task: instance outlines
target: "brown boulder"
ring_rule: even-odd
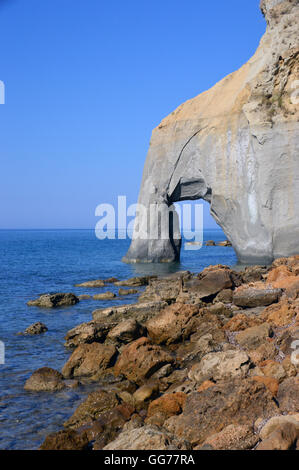
[[[257,382],[262,383],[263,383],[272,394],[273,396],[277,396],[278,389],[279,385],[278,381],[274,378],[273,377],[259,376],[254,376],[251,378]]]
[[[210,446],[214,450],[247,450],[251,449],[255,446],[258,441],[258,437],[254,433],[252,427],[248,425],[233,425],[233,424],[226,427],[219,433],[209,436],[203,444],[203,446]],[[200,446],[195,448],[195,450],[199,450],[203,447]]]
[[[120,296],[124,296],[128,295],[137,294],[139,291],[136,289],[126,289],[120,288],[118,291],[118,295]]]
[[[80,287],[93,288],[104,287],[105,285],[105,284],[104,280],[100,279],[96,280],[94,280],[83,282],[84,283],[75,284],[75,287]]]
[[[278,301],[281,295],[281,289],[265,288],[259,288],[253,287],[241,286],[234,291],[233,297],[233,301],[235,305],[245,308],[246,307],[252,307],[265,306],[269,305]]]
[[[271,324],[276,327],[280,327],[289,325],[297,316],[299,311],[298,306],[296,306],[288,300],[281,300],[280,302],[274,305],[268,306],[263,312],[261,316],[262,320]]]
[[[224,330],[232,332],[242,331],[248,328],[261,324],[262,322],[259,317],[253,316],[249,316],[245,315],[247,314],[239,313],[229,320],[223,327]]]
[[[197,307],[190,305],[180,303],[176,303],[167,307],[154,317],[147,322],[146,325],[150,338],[157,344],[170,344],[182,340],[188,339],[192,331],[193,325],[193,317],[200,311]]]
[[[174,359],[170,354],[157,345],[153,345],[148,338],[143,337],[124,347],[114,367],[114,372],[116,376],[123,374],[128,379],[134,382],[139,383],[150,377],[155,372],[167,363],[173,363]]]
[[[289,450],[295,445],[297,440],[299,436],[299,433],[295,425],[291,423],[283,423],[279,428],[272,432],[268,438],[264,440],[257,446],[256,450]]]
[[[61,431],[49,434],[46,438],[42,445],[40,446],[40,450],[88,450],[88,439],[86,435],[81,433],[81,434],[73,430],[61,430]]]
[[[36,335],[41,334],[47,331],[48,331],[48,329],[44,323],[40,322],[36,322],[28,327],[24,332],[24,334],[32,335]]]
[[[297,375],[296,377],[292,377],[288,378],[281,383],[279,387],[277,395],[277,399],[279,404],[279,407],[282,412],[298,412],[299,408],[299,376]]]
[[[58,391],[64,389],[65,385],[62,374],[56,370],[47,367],[43,367],[35,371],[31,376],[25,383],[24,389],[28,391]]]
[[[111,390],[108,391],[104,390],[96,390],[98,391],[91,392],[85,400],[78,406],[73,414],[64,424],[65,427],[73,429],[76,429],[80,427],[85,424],[93,422],[99,418],[102,413],[110,410],[121,404],[121,399],[119,395],[115,392]]]
[[[37,306],[43,308],[53,308],[63,306],[70,306],[75,304],[79,302],[78,297],[71,293],[57,293],[53,294],[42,294],[38,299],[26,302],[28,306]]]
[[[117,351],[113,345],[105,345],[98,343],[93,343],[91,344],[80,344],[75,350],[63,368],[62,373],[65,378],[69,378],[83,376],[91,376],[103,373],[109,368],[113,366],[117,355]]]
[[[116,296],[117,295],[112,292],[108,291],[103,293],[94,295],[93,298],[95,300],[110,300],[116,297]]]
[[[145,276],[141,277],[135,277],[125,280],[121,281],[117,281],[114,283],[117,287],[118,286],[139,287],[148,285],[150,280],[151,279],[157,277],[155,276]]]
[[[206,298],[217,294],[224,289],[232,288],[233,284],[231,277],[231,272],[228,268],[220,266],[216,266],[207,268],[200,273],[197,278],[192,279],[184,282],[184,288],[191,292],[195,292],[199,298]]]
[[[129,319],[123,321],[118,324],[112,329],[110,331],[107,336],[107,341],[115,343],[127,343],[131,342],[145,334],[145,328],[140,325],[135,319]]]
[[[251,379],[244,379],[241,381],[229,381],[217,384],[200,393],[196,392],[187,395],[185,406],[182,414],[170,418],[164,423],[164,427],[179,438],[183,437],[188,440],[194,445],[202,444],[211,434],[218,433],[230,424],[241,425],[245,424],[250,425],[259,417],[265,419],[278,414],[278,409],[273,399],[272,395],[266,388],[264,384],[258,383]]]
[[[262,343],[266,342],[272,333],[271,326],[267,323],[263,323],[260,325],[251,327],[244,330],[237,334],[236,339],[237,343],[243,348],[247,350],[252,350],[258,348]]]
[[[186,400],[187,395],[181,391],[176,393],[167,393],[155,400],[150,403],[147,414],[147,419],[157,414],[162,415],[163,417],[163,421],[172,416],[177,415],[181,413]]]
[[[78,346],[83,343],[104,342],[108,333],[116,324],[112,322],[110,323],[98,323],[94,321],[89,322],[81,324],[68,331],[65,337],[66,342],[65,343],[66,347],[74,348]]]

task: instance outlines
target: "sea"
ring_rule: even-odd
[[[72,292],[78,295],[113,290],[116,294],[118,288],[112,284],[100,289],[78,288],[73,285],[89,280],[116,277],[120,280],[135,276],[154,274],[163,276],[173,272],[184,270],[198,272],[210,265],[221,264],[233,266],[238,262],[233,247],[210,247],[204,246],[198,250],[181,250],[181,263],[167,264],[148,264],[132,265],[123,263],[121,259],[129,249],[130,239],[111,239],[99,240],[96,236],[94,230],[0,230],[0,340],[5,348],[5,363],[0,365],[0,449],[30,450],[38,448],[48,433],[60,430],[64,422],[93,389],[98,388],[100,384],[84,385],[74,389],[67,389],[57,392],[24,392],[24,383],[36,369],[45,366],[60,370],[71,354],[64,346],[64,337],[68,330],[81,323],[91,321],[93,309],[135,302],[138,296],[132,295],[107,301],[83,300],[73,306],[54,309],[43,309],[25,305],[29,300],[37,298],[41,293]],[[48,328],[47,332],[38,336],[17,335],[38,320],[45,323]],[[222,241],[226,239],[221,229],[204,230],[204,240]]]

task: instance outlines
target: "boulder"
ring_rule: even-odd
[[[245,377],[249,370],[250,364],[250,360],[247,354],[243,351],[238,351],[230,350],[223,352],[215,352],[206,354],[200,362],[193,365],[188,375],[189,379],[199,383],[209,380],[217,381]]]
[[[148,285],[151,278],[152,279],[156,277],[157,276],[145,276],[141,277],[135,277],[125,280],[113,282],[117,286],[140,287]]]
[[[166,364],[175,362],[172,355],[165,351],[159,346],[153,344],[148,338],[143,337],[125,346],[120,355],[114,367],[114,372],[116,376],[123,374],[128,379],[136,383],[140,383],[149,377]]]
[[[245,270],[241,272],[242,278],[244,283],[247,284],[253,282],[261,281],[264,277],[266,274],[268,270],[268,268],[264,266],[250,266],[245,268]]]
[[[164,278],[151,279],[149,283],[144,292],[140,294],[139,301],[141,303],[153,301],[164,301],[168,303],[174,302],[180,294],[182,287],[182,280],[184,276],[188,277],[188,274],[184,273],[176,273],[177,275],[175,277],[171,276]]]
[[[81,433],[81,434],[73,430],[62,430],[57,432],[49,434],[46,438],[43,443],[40,447],[40,450],[78,450],[88,450],[88,445],[89,443],[86,434]]]
[[[117,295],[112,292],[108,291],[103,293],[94,295],[93,298],[95,300],[109,300],[115,298],[116,296]]]
[[[257,446],[256,450],[261,450],[265,451],[274,450],[289,450],[294,447],[299,436],[299,432],[295,425],[289,422],[285,422],[278,428],[271,433],[268,438],[264,440]]]
[[[263,440],[267,439],[272,433],[286,423],[292,423],[297,429],[299,432],[299,413],[295,414],[297,415],[281,415],[272,417],[262,428],[259,433],[260,438]]]
[[[108,318],[110,322],[114,321],[119,322],[126,318],[134,318],[140,323],[144,323],[150,318],[157,314],[161,309],[168,305],[163,301],[154,301],[152,302],[139,303],[133,304],[129,304],[118,306],[114,306],[103,309],[97,309],[92,312],[93,320],[97,322],[107,321]]]
[[[105,340],[108,333],[112,328],[116,326],[115,322],[98,323],[94,321],[90,321],[92,322],[83,323],[75,327],[68,331],[65,337],[66,342],[65,343],[66,347],[74,348],[84,343],[89,343],[98,342],[103,343]]]
[[[57,293],[53,294],[42,294],[38,299],[27,302],[27,306],[37,306],[43,308],[53,308],[63,306],[69,306],[74,305],[79,302],[78,297],[71,293]]]
[[[150,418],[155,415],[159,414],[162,418],[163,423],[167,418],[172,416],[180,414],[182,412],[187,396],[185,393],[181,392],[175,393],[167,393],[160,397],[150,403],[147,414],[147,418]]]
[[[65,378],[70,378],[75,377],[100,375],[113,366],[117,355],[117,349],[112,345],[105,345],[98,343],[93,343],[89,344],[81,344],[76,348],[67,362],[62,369],[62,373]]]
[[[224,331],[235,332],[242,331],[254,326],[258,325],[262,323],[262,321],[259,317],[253,316],[249,316],[245,314],[241,313],[238,313],[226,323],[223,327]]]
[[[124,289],[120,288],[118,291],[118,295],[121,296],[131,295],[136,294],[139,292],[137,289]]]
[[[212,435],[208,437],[205,441],[202,446],[197,447],[193,450],[201,450],[202,447],[209,446],[214,450],[247,450],[251,449],[255,446],[258,441],[258,436],[255,435],[251,426],[247,425],[229,425],[220,432]]]
[[[98,419],[102,413],[110,410],[119,405],[122,401],[119,395],[115,391],[109,390],[104,390],[100,389],[90,393],[86,399],[78,406],[73,414],[64,424],[65,427],[72,429],[76,429],[80,428],[84,424],[91,423]]]
[[[75,284],[75,287],[80,287],[93,288],[104,287],[105,285],[105,284],[104,280],[100,279],[96,279],[98,280],[92,280],[77,284]]]
[[[268,340],[272,333],[272,327],[267,323],[263,323],[260,325],[251,327],[244,330],[237,334],[235,339],[239,345],[247,350],[252,350],[258,348],[262,344]]]
[[[146,324],[147,331],[151,339],[157,344],[169,344],[174,343],[180,340],[187,340],[192,331],[194,323],[193,322],[193,317],[198,314],[199,310],[198,307],[180,303],[174,303],[163,310],[157,315],[149,320]]]
[[[245,308],[250,307],[266,306],[278,301],[282,293],[280,289],[264,288],[260,288],[241,286],[234,291],[233,297],[233,301],[235,305]]]
[[[31,376],[25,383],[24,389],[28,391],[57,391],[62,390],[66,386],[61,373],[54,369],[48,367],[44,367],[35,371]]]
[[[211,240],[209,240],[205,242],[205,245],[208,246],[216,246],[216,245],[215,241]]]
[[[149,426],[145,426],[139,428],[127,431],[123,431],[118,437],[118,438],[103,448],[104,451],[123,450],[186,450],[190,449],[190,445],[183,440],[176,439],[164,430],[159,430],[155,427]]]
[[[231,380],[220,383],[205,390],[200,392],[195,392],[188,394],[183,412],[179,416],[174,416],[165,421],[164,426],[167,430],[179,438],[183,437],[191,442],[193,446],[201,444],[210,436],[221,431],[229,425],[250,425],[259,417],[266,419],[278,414],[278,408],[273,400],[273,396],[264,385],[248,378],[241,380]]]
[[[144,327],[139,324],[136,320],[132,318],[132,319],[125,320],[116,325],[113,329],[111,329],[107,336],[107,342],[118,343],[129,343],[144,335],[146,331]]]
[[[219,266],[215,266],[204,269],[198,276],[199,277],[184,282],[184,288],[192,292],[196,292],[197,296],[203,299],[217,294],[224,289],[232,288],[233,284],[231,277],[231,273],[229,269],[225,267]]]
[[[277,394],[277,398],[279,405],[280,410],[287,413],[292,412],[298,412],[299,408],[299,376],[297,375],[296,377],[292,377],[288,378],[282,382],[279,386],[278,392]]]
[[[36,322],[28,327],[24,332],[24,334],[33,335],[38,335],[48,331],[48,329],[44,323],[40,322]]]
[[[264,310],[261,316],[261,319],[266,322],[267,322],[276,327],[283,327],[289,325],[296,317],[299,318],[299,308],[293,303],[287,299],[284,299],[277,303],[278,304],[271,305]]]

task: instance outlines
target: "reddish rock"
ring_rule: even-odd
[[[83,376],[91,376],[103,373],[109,368],[113,366],[117,353],[116,348],[112,345],[105,345],[98,343],[93,343],[91,344],[80,344],[75,350],[63,368],[62,373],[65,378],[69,378]]]
[[[274,396],[276,396],[278,391],[279,383],[275,378],[263,376],[254,376],[251,378],[257,382],[262,383],[263,383],[272,394]]]
[[[114,367],[114,372],[116,376],[123,374],[128,379],[136,383],[140,383],[151,376],[155,372],[167,363],[173,363],[174,359],[170,354],[157,345],[153,345],[148,338],[142,337],[124,347]]]
[[[298,306],[296,306],[288,300],[281,300],[280,302],[274,305],[269,306],[262,312],[261,319],[265,322],[267,322],[276,327],[286,326],[292,322],[297,316],[299,311]]]
[[[148,409],[147,416],[148,418],[156,414],[164,415],[164,420],[174,415],[177,415],[181,413],[186,400],[187,395],[181,391],[176,393],[167,393],[159,398],[151,402]]]
[[[135,340],[141,336],[143,336],[146,331],[145,328],[140,325],[136,320],[132,318],[132,319],[125,320],[116,325],[113,329],[111,329],[107,336],[107,342],[120,343],[128,343]]]
[[[262,323],[262,320],[258,317],[250,317],[244,314],[240,313],[231,318],[226,324],[225,324],[223,328],[227,331],[233,332],[242,331],[248,328],[258,325]]]
[[[215,295],[224,289],[233,287],[233,283],[231,275],[231,271],[229,268],[222,266],[211,266],[204,270],[199,274],[197,279],[192,279],[184,283],[184,287],[189,291],[195,292],[199,298],[204,298],[212,296],[210,295]]]
[[[211,387],[215,386],[216,384],[213,382],[209,380],[207,380],[203,382],[197,390],[199,393],[204,391]]]
[[[170,344],[182,339],[183,340],[187,339],[191,334],[193,326],[193,317],[199,313],[199,309],[195,306],[180,303],[176,303],[167,307],[154,317],[147,322],[146,325],[150,338],[157,344]]]
[[[278,408],[274,401],[272,395],[263,384],[250,379],[244,379],[241,381],[230,381],[217,384],[200,393],[196,392],[187,395],[185,406],[182,414],[170,418],[164,423],[164,427],[178,437],[183,437],[188,440],[194,445],[202,444],[211,434],[218,433],[230,424],[241,425],[245,424],[250,425],[259,417],[265,418],[269,418],[278,414]]]

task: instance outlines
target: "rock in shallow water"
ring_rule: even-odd
[[[98,377],[99,375],[104,374],[107,369],[113,366],[117,355],[117,349],[112,345],[105,345],[98,343],[93,343],[89,344],[80,344],[75,350],[63,368],[62,373],[65,378],[68,378],[84,376],[90,377],[94,376]]]
[[[37,335],[41,334],[47,331],[48,331],[48,329],[44,323],[40,322],[36,322],[28,327],[24,332],[19,334]]]
[[[66,387],[64,380],[64,378],[62,374],[56,370],[47,367],[43,367],[35,371],[31,376],[25,383],[24,389],[28,391],[57,391],[61,390]]]
[[[63,306],[69,306],[74,305],[80,301],[73,293],[56,293],[54,294],[42,294],[38,299],[26,302],[28,306],[37,306],[43,308],[53,308]]]

